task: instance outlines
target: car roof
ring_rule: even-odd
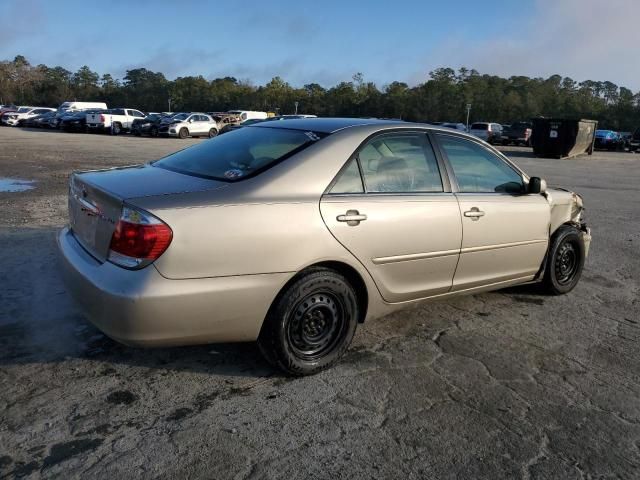
[[[375,119],[371,118],[367,119],[363,118],[299,118],[295,119],[289,119],[285,122],[274,121],[257,123],[251,127],[260,128],[280,128],[302,130],[307,130],[324,133],[332,133],[347,128],[356,126],[367,125],[407,125],[407,122]]]

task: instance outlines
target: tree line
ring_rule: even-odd
[[[19,55],[13,59],[0,62],[0,102],[20,105],[57,106],[64,101],[104,101],[110,106],[125,106],[147,111],[226,111],[232,109],[264,110],[287,114],[294,113],[298,101],[298,112],[329,116],[396,118],[411,121],[466,121],[466,105],[471,104],[470,120],[508,123],[540,116],[596,119],[603,128],[630,132],[640,125],[640,93],[614,83],[587,80],[579,82],[567,77],[553,75],[546,79],[521,76],[502,77],[484,74],[472,69],[439,68],[431,72],[424,82],[413,87],[397,80],[379,88],[375,83],[367,81],[361,73],[357,73],[349,80],[328,88],[314,82],[295,88],[280,77],[275,77],[264,85],[255,85],[248,81],[227,77],[209,80],[201,76],[187,76],[169,80],[161,73],[142,68],[127,70],[124,78],[118,79],[109,74],[100,75],[85,65],[73,73],[61,66],[33,65],[23,56]]]

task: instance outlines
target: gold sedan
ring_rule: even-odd
[[[58,236],[66,282],[94,324],[112,338],[130,345],[174,345],[257,340],[267,360],[294,376],[315,373],[335,363],[348,348],[358,324],[419,302],[540,281],[552,295],[569,292],[578,282],[589,247],[590,234],[582,219],[582,199],[567,190],[547,188],[543,179],[528,176],[491,146],[466,134],[426,125],[376,120],[312,118],[257,123],[201,143],[146,165],[73,174],[70,180],[69,225]]]

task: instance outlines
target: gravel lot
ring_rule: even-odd
[[[594,239],[581,284],[568,296],[547,297],[528,286],[434,303],[363,325],[349,352],[337,367],[311,378],[288,379],[265,365],[255,345],[222,345],[152,350],[134,349],[114,343],[85,322],[60,281],[56,266],[55,233],[65,222],[67,176],[73,169],[98,168],[149,161],[198,141],[88,135],[0,128],[0,176],[36,180],[35,189],[18,193],[0,193],[0,477],[107,478],[435,478],[639,478],[640,463],[640,154],[601,153],[563,161],[533,158],[527,149],[510,148],[507,153],[530,174],[542,176],[551,184],[574,189],[583,195]]]

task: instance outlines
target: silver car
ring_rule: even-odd
[[[180,113],[173,116],[165,122],[162,123],[158,130],[160,136],[171,136],[183,139],[189,137],[198,137],[205,136],[211,138],[217,136],[219,132],[219,127],[215,120],[205,113]]]
[[[358,324],[423,301],[491,290],[529,282],[541,282],[550,294],[565,294],[577,285],[590,244],[590,234],[582,218],[582,200],[576,193],[547,187],[543,179],[528,176],[494,148],[472,136],[449,129],[392,121],[318,118],[255,123],[145,165],[73,174],[70,180],[70,225],[59,233],[58,241],[67,285],[94,324],[112,338],[130,345],[177,345],[219,342],[257,341],[268,361],[294,375],[312,374],[333,364],[348,348]]]

